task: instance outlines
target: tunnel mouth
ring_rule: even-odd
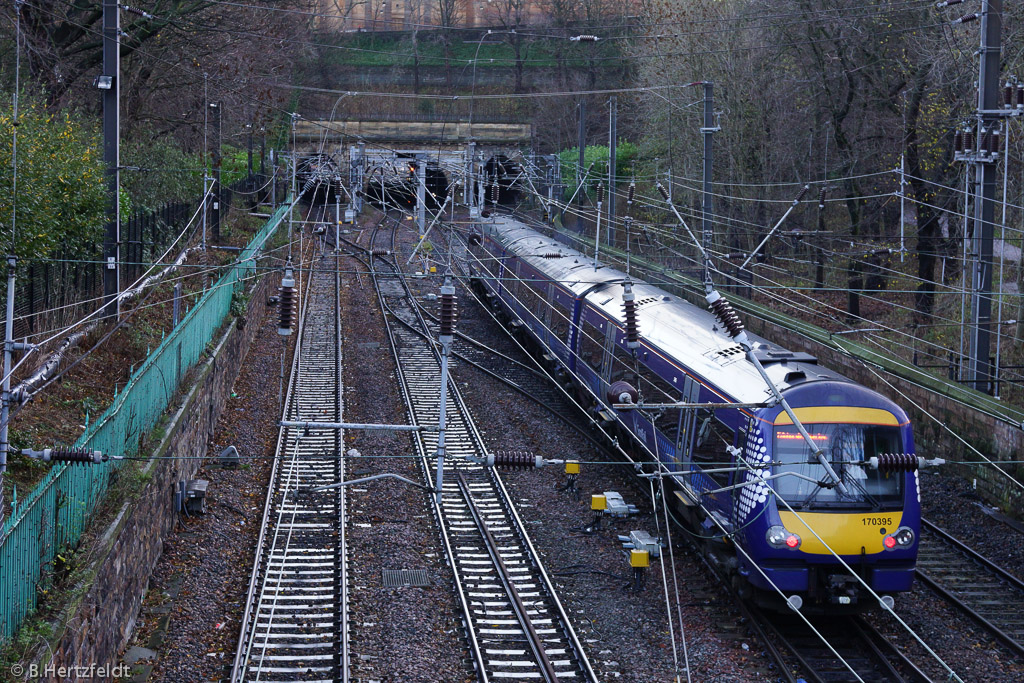
[[[425,176],[425,205],[427,209],[436,212],[443,204],[449,189],[448,175],[437,162],[417,160],[412,157],[400,157],[393,162],[389,162],[371,170],[363,191],[367,200],[376,207],[384,209],[388,208],[412,211],[416,209],[418,163],[426,163]]]
[[[487,204],[493,205],[510,206],[518,203],[520,193],[519,182],[522,172],[522,167],[518,162],[510,160],[505,154],[496,154],[488,159],[484,166],[485,200]],[[497,185],[497,190],[493,189]]]

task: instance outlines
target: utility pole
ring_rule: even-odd
[[[214,128],[212,158],[213,173],[212,200],[212,237],[214,242],[220,243],[221,211],[221,176],[222,164],[221,141],[221,107],[219,102],[212,102],[209,106],[213,116],[213,124]]]
[[[614,224],[616,192],[616,153],[617,131],[617,96],[611,95],[609,102],[609,151],[608,174],[608,210],[606,235],[609,246],[614,246],[615,238]]]
[[[582,184],[584,175],[585,156],[586,120],[586,104],[584,99],[579,102],[578,144],[577,188]]]
[[[358,155],[357,182],[352,193],[352,201],[356,214],[361,213],[363,206],[363,196],[362,194],[364,187],[366,171],[366,147],[365,142],[358,142]]]
[[[426,158],[417,155],[416,160],[416,168],[415,170],[417,182],[416,209],[416,219],[419,236],[425,235],[426,224],[425,221],[426,169]]]
[[[483,165],[482,153],[478,151],[475,163],[475,171],[474,175],[477,181],[477,205],[482,212],[486,206],[486,202],[485,187],[482,169]]]
[[[463,188],[464,196],[464,202],[469,206],[471,218],[475,205],[475,196],[473,184],[473,161],[475,154],[476,142],[470,141],[467,146],[464,171],[465,175]]]
[[[710,259],[708,255],[710,253],[713,231],[712,171],[713,163],[713,135],[718,129],[714,124],[713,95],[713,82],[706,81],[702,83],[704,91],[704,110],[703,125],[701,129],[703,136],[703,179],[702,202],[702,237],[701,241],[704,253],[703,268],[703,278],[707,292],[712,292]]]
[[[261,176],[265,175],[266,138],[265,128],[261,128],[260,155],[260,165],[259,167]]]
[[[103,118],[104,160],[108,175],[108,201],[107,222],[103,246],[104,256],[104,278],[103,317],[118,319],[120,311],[119,289],[120,247],[119,107],[120,15],[117,0],[103,0],[102,8],[103,42],[103,74],[97,83],[103,91]]]
[[[246,128],[248,129],[248,177],[251,179],[254,169],[253,157],[254,145],[252,124],[246,124]]]
[[[967,377],[976,390],[986,392],[991,388],[992,372],[990,357],[991,340],[990,336],[994,221],[997,164],[994,154],[977,154],[974,159],[976,200],[974,207],[974,232],[972,241],[973,261],[971,285],[971,310],[970,353]],[[1000,88],[999,80],[1002,20],[1002,0],[982,0],[977,135],[980,150],[1000,126],[998,107]]]

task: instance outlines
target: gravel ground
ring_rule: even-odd
[[[465,648],[461,618],[452,588],[453,579],[439,546],[438,535],[425,491],[391,480],[379,480],[349,491],[350,623],[353,672],[357,680],[426,682],[476,680]],[[371,423],[406,423],[408,419],[395,375],[394,362],[370,276],[345,276],[342,297],[344,333],[345,397],[344,420]],[[357,449],[365,457],[346,460],[346,477],[355,478],[385,472],[397,473],[414,481],[422,481],[418,460],[406,457],[415,453],[411,437],[395,432],[350,431],[346,437],[347,447]],[[426,569],[431,584],[426,587],[384,588],[381,569]],[[354,259],[344,259],[342,269],[354,271],[365,268]]]

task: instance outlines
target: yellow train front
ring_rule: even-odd
[[[808,611],[857,611],[880,606],[872,591],[891,607],[894,595],[912,588],[921,517],[917,465],[909,419],[899,407],[878,394],[851,382],[825,382],[794,386],[785,393],[788,403],[822,454],[819,459],[781,406],[755,411],[747,424],[745,444],[735,454],[739,465],[750,466],[737,476],[737,487],[728,491],[733,539],[737,547],[734,564],[739,586],[765,604],[787,604]],[[725,504],[722,494],[711,494]]]

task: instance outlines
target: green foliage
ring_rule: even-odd
[[[121,154],[122,165],[128,167],[121,175],[122,188],[126,190],[134,208],[153,210],[169,202],[181,201],[197,197],[201,194],[203,185],[200,159],[196,156],[187,154],[167,139],[156,139],[147,131],[143,131],[132,139],[122,141]]]
[[[248,148],[243,149],[228,145],[222,146],[222,160],[221,165],[222,179],[222,183],[226,185],[246,177],[248,174]],[[254,159],[254,165],[258,167],[258,151]]]
[[[230,308],[230,314],[236,317],[244,316],[247,310],[250,299],[248,291],[243,288],[237,290],[233,293]]]
[[[591,189],[596,186],[597,182],[607,182],[608,166],[610,155],[609,146],[587,146],[584,151],[584,162],[583,173],[593,163],[593,167],[588,177],[588,185]],[[619,140],[616,146],[616,174],[619,179],[627,178],[634,173],[634,166],[639,156],[640,149],[635,143]],[[563,172],[563,177],[567,179],[567,191],[570,195],[575,189],[575,170],[579,160],[579,147],[563,150],[559,155]]]
[[[19,124],[17,128],[17,224],[15,252],[22,259],[47,257],[61,245],[73,250],[91,248],[102,236],[106,204],[105,177],[98,134],[94,126],[88,125],[76,111],[68,109],[50,114],[40,98],[23,94],[19,99]],[[3,224],[5,249],[12,216],[10,199],[14,194],[12,167],[13,139],[13,105],[10,93],[2,93],[3,101],[0,107],[0,169],[0,196],[4,197]]]

